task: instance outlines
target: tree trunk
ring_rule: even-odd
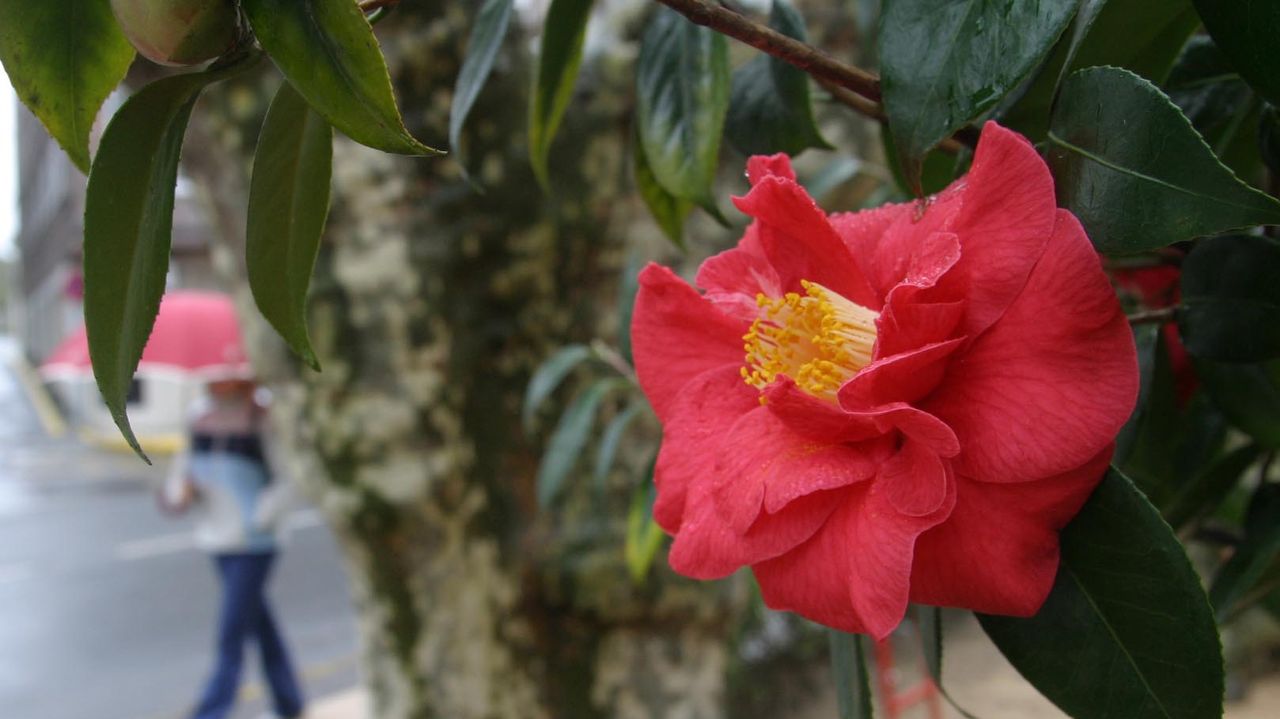
[[[518,26],[473,114],[466,158],[484,193],[472,191],[452,160],[390,157],[339,138],[335,146],[334,203],[312,286],[309,320],[323,372],[302,369],[250,309],[244,313],[254,360],[277,397],[273,413],[298,479],[328,517],[343,548],[360,616],[365,675],[377,717],[387,719],[520,717],[721,717],[728,635],[745,597],[738,584],[693,585],[658,569],[644,586],[633,586],[621,561],[626,502],[613,497],[604,531],[585,541],[584,523],[538,509],[533,484],[542,439],[524,437],[516,420],[531,369],[560,345],[589,339],[607,324],[623,247],[641,222],[625,157],[630,81],[584,77],[592,91],[579,92],[553,153],[553,198],[538,193],[524,150],[525,109],[531,59]],[[197,111],[187,149],[187,171],[203,187],[218,228],[218,260],[245,299],[241,253],[248,158],[274,77],[268,75],[219,91]],[[405,3],[379,27],[407,124],[427,144],[443,145],[452,88],[477,2]],[[610,63],[597,63],[588,73],[609,73]]]

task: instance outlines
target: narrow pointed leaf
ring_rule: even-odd
[[[599,407],[608,394],[621,386],[617,379],[603,379],[597,381],[576,397],[563,414],[548,444],[539,467],[536,483],[539,505],[545,508],[550,507],[563,488],[567,478],[577,465],[591,433]]]
[[[594,0],[552,0],[544,27],[535,85],[531,98],[529,121],[530,158],[535,174],[545,190],[550,188],[548,169],[550,147],[570,100],[581,62],[587,26]]]
[[[837,705],[839,719],[870,719],[874,716],[871,691],[868,673],[866,650],[861,636],[828,628],[828,633],[831,662],[836,691]]]
[[[119,30],[107,0],[0,0],[0,59],[19,99],[27,106],[80,169],[87,173],[90,166],[89,136],[97,114],[106,99],[125,75],[134,57],[134,49]]]
[[[674,196],[662,186],[654,175],[645,154],[644,148],[637,136],[632,155],[634,178],[639,193],[659,227],[671,242],[683,251],[685,247],[683,235],[684,223],[695,203]]]
[[[1245,472],[1261,455],[1261,449],[1256,445],[1250,444],[1238,448],[1220,457],[1184,485],[1164,506],[1162,513],[1172,527],[1180,528],[1193,520],[1211,513],[1220,505],[1239,482]]]
[[[1199,243],[1185,260],[1181,276],[1182,308],[1178,321],[1180,332],[1188,351],[1196,356],[1214,360],[1244,362],[1267,360],[1280,355],[1280,242],[1267,237],[1244,235],[1231,235],[1204,239]]]
[[[526,432],[532,433],[534,429],[536,414],[543,403],[575,367],[592,357],[592,352],[588,347],[574,344],[564,347],[538,367],[532,376],[527,387],[523,407],[522,420]]]
[[[307,105],[305,100],[286,79],[269,107],[258,141],[249,196],[246,251],[249,284],[259,310],[299,356],[315,370],[320,366],[310,343],[305,316],[307,292],[329,209],[333,135],[330,125]]]
[[[485,0],[473,23],[465,57],[456,82],[451,109],[449,129],[449,143],[456,162],[466,171],[461,142],[461,133],[466,120],[492,69],[499,50],[506,35],[513,6],[513,0]]]
[[[627,429],[644,408],[644,404],[638,403],[631,405],[612,419],[607,426],[597,449],[596,460],[593,473],[593,477],[598,487],[602,487],[614,465],[615,459],[623,437]]]
[[[1280,104],[1280,56],[1276,52],[1276,39],[1280,34],[1280,3],[1269,0],[1194,0],[1195,6],[1209,33],[1228,56],[1239,73],[1272,104]]]
[[[1077,0],[1042,0],[1035,2],[972,0],[885,0],[879,30],[884,105],[909,181],[918,192],[918,165],[927,152],[959,128],[994,106],[1045,58],[1076,11]]]
[[[624,544],[624,558],[633,584],[641,584],[648,574],[658,550],[662,545],[666,535],[653,518],[653,508],[656,497],[656,487],[653,482],[653,462],[651,462],[643,484],[634,491],[628,513],[627,531]]]
[[[725,126],[725,136],[738,151],[745,155],[784,153],[795,155],[809,148],[829,149],[830,145],[823,139],[814,119],[808,75],[790,64],[762,54],[733,72],[730,104]],[[803,42],[808,41],[803,19],[788,0],[774,0],[770,16],[770,27],[782,34]]]
[[[1057,184],[1059,202],[1079,217],[1099,251],[1118,254],[1138,252],[1205,235],[1257,224],[1280,224],[1280,202],[1238,180],[1214,155],[1182,112],[1152,84],[1129,71],[1113,68],[1091,68],[1074,73],[1066,80],[1051,126],[1049,159]]]
[[[727,41],[723,35],[692,23],[676,12],[664,7],[655,12],[643,37],[636,73],[637,91],[636,117],[638,133],[645,160],[656,182],[671,196],[694,203],[719,218],[712,192],[722,134],[729,103],[731,77],[729,67]]]
[[[128,423],[125,406],[131,380],[155,320],[164,289],[169,257],[175,186],[182,141],[193,106],[205,85],[239,71],[229,68],[223,71],[180,75],[153,82],[128,99],[106,128],[89,176],[86,196],[84,249],[85,319],[91,360],[97,384],[117,426],[134,450],[146,459]]]
[[[289,81],[329,123],[357,142],[386,152],[409,155],[426,155],[440,152],[421,143],[405,128],[396,104],[387,67],[369,22],[353,0],[242,0],[241,4],[260,43]]]
[[[1053,590],[1038,614],[1028,619],[979,615],[982,627],[1013,666],[1043,694],[1071,716],[1095,719],[1208,719],[1222,716],[1223,668],[1220,646],[1212,612],[1198,577],[1176,536],[1128,479],[1112,469],[1061,537],[1061,563]]]

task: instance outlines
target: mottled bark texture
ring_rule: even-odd
[[[343,548],[361,618],[365,675],[379,719],[583,717],[722,717],[727,639],[743,600],[739,584],[695,585],[670,576],[660,556],[654,578],[636,588],[621,563],[626,488],[605,498],[606,512],[548,513],[537,508],[532,482],[544,437],[525,437],[516,421],[530,370],[558,346],[591,338],[608,325],[623,248],[637,234],[655,234],[633,197],[625,154],[630,97],[629,62],[590,62],[552,158],[553,198],[539,194],[526,158],[524,129],[532,56],[518,26],[472,116],[466,156],[485,193],[469,188],[452,160],[391,157],[338,138],[335,150],[334,205],[313,283],[309,322],[323,372],[302,369],[244,303],[255,363],[276,394],[274,419],[293,459],[294,473],[330,520]],[[218,258],[228,277],[240,279],[247,170],[258,123],[276,78],[269,74],[212,92],[196,113],[186,151],[187,170],[207,197],[218,228]],[[408,127],[428,144],[443,145],[451,92],[477,2],[404,2],[379,28]]]

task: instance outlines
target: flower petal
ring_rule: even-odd
[[[706,291],[705,297],[724,313],[750,323],[758,316],[759,310],[756,300],[757,295],[762,293],[770,297],[778,297],[784,294],[779,276],[765,256],[759,242],[756,223],[746,229],[744,236],[737,246],[706,259],[700,266],[695,279],[696,284]]]
[[[808,541],[782,556],[752,566],[767,607],[793,611],[814,621],[848,632],[867,633],[882,640],[899,624],[905,612],[909,595],[914,549],[918,535],[945,519],[955,501],[954,482],[946,483],[951,489],[938,511],[928,517],[910,517],[897,512],[888,501],[884,485],[878,481],[852,486],[839,497],[839,508]]]
[[[749,182],[753,185],[757,184],[767,177],[776,176],[793,182],[797,179],[789,157],[784,152],[771,155],[756,155],[749,158],[747,164],[747,174]]]
[[[963,282],[967,284],[968,306],[965,333],[973,337],[995,322],[1021,291],[1055,228],[1056,203],[1053,179],[1045,162],[1027,138],[988,121],[983,129],[970,172],[957,183],[963,188],[963,202],[949,229],[959,235],[961,242],[961,257],[955,268],[940,284]]]
[[[882,465],[876,481],[883,484],[890,504],[902,514],[913,517],[920,517],[932,514],[940,508],[947,496],[948,472],[946,465],[942,459],[920,442],[907,440],[897,453]]]
[[[1004,482],[1025,481],[1061,473],[1085,463],[1111,441],[1134,407],[1138,389],[1136,355],[1130,329],[1092,247],[1075,217],[1062,210],[1052,240],[1023,290],[998,323],[974,341],[965,354],[953,361],[940,387],[920,406],[954,428],[963,448],[955,468],[959,474],[983,481]]]
[[[699,482],[710,483],[714,475],[717,444],[740,417],[759,407],[756,394],[744,384],[734,367],[721,367],[704,373],[685,384],[670,406],[663,424],[663,439],[655,467],[654,477],[658,492],[654,507],[654,520],[672,535],[680,529],[686,510],[686,501],[692,485]]]
[[[760,406],[738,419],[720,446],[720,460],[716,463],[713,496],[722,517],[733,530],[744,535],[756,522],[763,512],[776,513],[794,499],[819,491],[838,488],[871,478],[887,455],[883,443],[871,442],[867,446],[817,441],[792,432],[768,407]]]
[[[947,521],[921,535],[917,544],[911,583],[911,601],[933,605],[961,607],[981,612],[1015,616],[1030,616],[1040,609],[1053,584],[1059,563],[1058,532],[1074,517],[1104,475],[1113,449],[1110,445],[1084,465],[1058,476],[1020,484],[995,484],[958,477],[956,506]]]
[[[690,499],[688,516],[676,536],[668,556],[671,567],[680,574],[698,579],[713,579],[727,576],[741,567],[778,557],[810,538],[827,520],[838,504],[834,497],[840,490],[815,493],[798,499],[776,514],[763,514],[745,535],[735,531],[726,524],[717,511],[712,498],[703,494],[706,484],[694,485]]]
[[[740,210],[756,219],[757,230],[765,254],[778,274],[784,291],[800,291],[802,279],[817,282],[858,304],[876,309],[880,306],[879,298],[867,283],[858,264],[844,243],[834,230],[825,214],[803,188],[794,182],[778,175],[769,175],[760,179],[746,196],[733,200]]]
[[[743,360],[742,339],[747,327],[717,310],[691,287],[665,267],[651,263],[641,271],[631,331],[636,370],[640,384],[659,418],[665,422],[671,406],[683,385],[705,371],[727,365],[740,366]]]
[[[952,340],[930,344],[915,350],[877,360],[862,370],[840,388],[839,395],[840,404],[847,409],[865,409],[893,402],[914,402],[932,392],[944,376],[949,358],[963,344],[963,337]]]

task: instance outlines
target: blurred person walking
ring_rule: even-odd
[[[287,484],[273,470],[265,429],[266,408],[255,399],[255,383],[240,378],[210,382],[207,397],[193,414],[186,449],[177,457],[159,498],[161,508],[176,515],[191,509],[196,515],[196,544],[211,554],[222,586],[222,599],[216,637],[216,664],[192,714],[192,719],[222,719],[231,713],[238,690],[246,644],[251,638],[259,646],[263,670],[270,688],[276,717],[287,718],[302,716],[304,701],[283,639],[266,597],[265,587],[279,546],[279,527],[290,498]]]

